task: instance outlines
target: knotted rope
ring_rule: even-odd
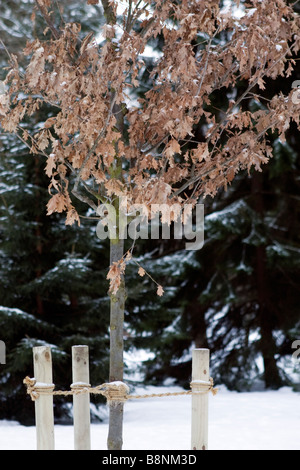
[[[214,388],[214,382],[212,378],[210,376],[209,381],[202,381],[200,380],[192,381],[190,385],[192,389],[192,393],[195,394],[207,393],[212,392],[213,396],[217,394],[218,390],[217,388]]]
[[[54,384],[49,384],[39,383],[37,384],[36,380],[28,377],[26,377],[23,381],[23,382],[27,387],[27,393],[30,395],[32,400],[34,401],[39,398],[40,395],[51,395],[55,393],[54,390]]]
[[[105,397],[109,405],[119,403],[123,403],[131,399],[142,399],[146,398],[171,396],[204,394],[211,392],[214,396],[218,391],[218,389],[214,387],[213,379],[211,378],[207,381],[191,381],[191,391],[177,392],[172,392],[137,395],[129,395],[129,389],[127,385],[122,382],[112,382],[99,385],[95,387],[91,387],[90,384],[77,383],[71,385],[71,390],[64,391],[60,390],[54,391],[54,384],[47,384],[37,383],[35,379],[26,377],[23,382],[27,388],[27,392],[33,401],[37,400],[42,395],[64,396],[77,395],[85,393],[95,394],[99,394]]]

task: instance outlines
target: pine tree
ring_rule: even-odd
[[[285,383],[293,383],[293,376],[290,372],[291,344],[299,335],[299,322],[297,314],[299,265],[296,255],[299,249],[299,209],[297,195],[298,189],[299,156],[297,147],[298,131],[293,125],[287,133],[287,141],[270,134],[274,158],[268,167],[263,167],[263,173],[239,174],[226,192],[221,192],[214,200],[206,198],[205,247],[199,252],[191,256],[175,247],[174,265],[164,253],[156,262],[157,251],[147,261],[153,276],[172,293],[171,300],[157,302],[154,309],[151,301],[147,300],[147,289],[143,290],[144,305],[136,307],[135,316],[137,337],[132,342],[148,348],[150,344],[155,358],[144,365],[147,379],[160,381],[171,376],[183,383],[188,384],[191,362],[190,347],[210,347],[213,352],[212,367],[218,380],[234,390],[251,387],[254,381],[261,378],[265,386],[276,388]],[[266,91],[257,90],[257,99],[249,99],[244,107],[256,111],[263,109],[274,94],[280,92],[287,93],[291,88],[293,81],[299,79],[299,66],[289,80],[266,80]],[[239,81],[231,96],[217,93],[211,103],[211,107],[225,112],[226,100],[244,92],[244,83]],[[156,315],[160,318],[167,311],[167,324],[157,331]],[[159,277],[163,264],[166,268],[163,277]],[[199,125],[199,135],[203,136],[203,131]],[[150,313],[148,320],[143,312]],[[159,341],[156,334],[159,330]]]
[[[11,135],[1,134],[0,139],[0,280],[0,295],[2,334],[1,339],[6,342],[7,364],[1,367],[1,418],[18,419],[24,422],[33,422],[33,408],[23,386],[23,378],[32,372],[32,347],[44,343],[53,345],[54,366],[57,385],[68,388],[72,380],[70,366],[72,345],[84,343],[90,345],[91,373],[95,383],[101,383],[106,379],[108,367],[107,356],[108,335],[107,326],[108,311],[107,307],[106,268],[108,264],[106,243],[99,240],[90,221],[82,217],[81,229],[67,228],[60,214],[56,214],[50,219],[45,212],[48,199],[47,180],[45,173],[45,161],[37,155],[31,155],[25,142]],[[2,64],[6,62],[8,51],[16,53],[24,39],[20,32],[28,39],[32,33],[31,11],[27,4],[10,2],[1,5],[2,20],[7,26],[0,47]],[[29,132],[39,132],[38,122],[45,121],[56,113],[55,108],[49,106],[26,120],[25,127]],[[55,403],[55,416],[58,421],[70,417],[70,408],[66,401],[58,399]],[[94,20],[78,2],[76,14],[83,21],[83,28],[93,26]],[[66,1],[65,18],[70,17],[72,6]],[[66,363],[70,373],[66,374]],[[27,27],[21,28],[23,21]],[[10,29],[11,22],[16,26]],[[40,27],[37,20],[36,29]]]
[[[154,306],[147,299],[147,284],[142,294],[144,301],[135,311],[137,337],[132,341],[151,350],[156,358],[145,364],[147,378],[158,381],[172,377],[184,384],[188,384],[191,364],[190,348],[195,347],[209,347],[212,353],[212,369],[215,379],[233,389],[251,388],[256,381],[261,380],[265,387],[277,388],[284,384],[294,384],[289,363],[291,356],[291,345],[299,333],[298,305],[299,301],[299,238],[299,155],[290,143],[274,139],[274,159],[262,174],[240,174],[228,191],[206,205],[205,230],[205,246],[198,252],[177,251],[171,256],[163,256],[156,261],[155,256],[149,257],[148,263],[152,270],[152,274],[172,295]],[[296,134],[291,133],[288,140],[296,142]],[[164,319],[161,329],[157,327],[159,319]],[[144,338],[143,330],[149,333]]]

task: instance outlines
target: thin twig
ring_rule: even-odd
[[[40,1],[42,0],[35,0],[37,6],[46,22],[52,33],[55,39],[59,39],[60,37],[60,33],[56,28],[53,23],[49,14],[46,8],[42,2]]]

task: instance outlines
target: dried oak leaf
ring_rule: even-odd
[[[52,117],[50,118],[49,118],[45,121],[44,126],[45,129],[47,129],[53,126],[56,122],[56,117]]]
[[[47,163],[45,169],[45,171],[48,177],[51,177],[53,173],[53,172],[56,168],[55,154],[50,154],[50,155],[47,159]]]
[[[80,220],[79,215],[75,209],[73,208],[72,208],[68,211],[67,215],[65,225],[73,225],[75,221],[76,222],[78,223],[78,226],[80,226]]]
[[[146,272],[145,272],[144,268],[140,267],[139,268],[138,273],[142,278],[144,276]]]
[[[227,178],[228,182],[230,182],[234,179],[235,173],[235,172],[234,168],[230,167],[227,172]]]
[[[65,196],[61,193],[56,193],[58,194],[53,195],[49,201],[47,205],[47,215],[49,215],[55,212],[63,212],[65,209],[66,211],[67,203]]]
[[[121,284],[122,275],[124,274],[125,270],[126,264],[123,259],[122,260],[118,262],[114,262],[110,267],[109,271],[107,275],[107,280],[111,281],[110,282],[110,285],[109,292],[115,295],[117,292]]]
[[[163,288],[160,284],[157,289],[157,295],[159,296],[163,296],[164,292]]]

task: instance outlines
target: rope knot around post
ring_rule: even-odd
[[[123,403],[127,401],[128,399],[129,387],[124,383],[120,381],[114,381],[116,382],[105,383],[101,385],[101,389],[102,393],[106,398],[108,406],[109,405],[116,405],[119,403]]]
[[[70,387],[73,395],[79,395],[85,393],[85,392],[88,393],[90,392],[91,384],[86,383],[82,382],[75,382],[77,383],[72,383]]]
[[[30,396],[32,400],[32,401],[36,401],[40,396],[41,395],[47,395],[52,394],[53,390],[54,390],[55,386],[54,384],[49,384],[38,382],[33,378],[27,377],[23,380],[23,382],[27,388],[27,392]]]
[[[209,381],[197,380],[193,380],[190,384],[191,389],[193,394],[200,394],[212,392],[213,396],[217,394],[218,390],[219,389],[214,387],[214,382],[212,376],[211,378],[210,376]]]

